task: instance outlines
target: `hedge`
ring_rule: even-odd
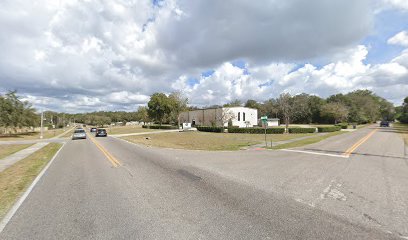
[[[338,126],[342,128],[340,129],[347,129],[348,127],[348,123],[339,123],[334,126]]]
[[[178,127],[177,126],[165,125],[143,125],[142,128],[155,129],[178,129]]]
[[[228,128],[228,133],[242,133],[259,134],[263,134],[265,133],[265,129],[263,128]],[[267,134],[282,134],[286,131],[285,130],[284,128],[267,128]]]
[[[301,128],[295,127],[292,127],[288,128],[289,133],[314,133],[316,132],[316,128]]]
[[[198,126],[196,127],[198,131],[207,132],[215,132],[220,133],[224,132],[224,127],[219,127],[203,126]]]
[[[331,132],[340,131],[341,129],[341,127],[337,126],[330,126],[326,127],[318,127],[318,132]]]

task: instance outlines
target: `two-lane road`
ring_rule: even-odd
[[[381,228],[351,220],[346,217],[326,210],[325,203],[321,203],[321,208],[306,204],[293,197],[294,192],[291,186],[302,186],[302,194],[309,191],[299,181],[325,184],[329,180],[318,175],[318,170],[307,169],[306,158],[302,155],[280,151],[213,152],[166,150],[136,146],[114,138],[96,138],[100,148],[89,139],[68,142],[26,200],[0,235],[0,239],[393,239],[397,239],[398,234],[388,234]],[[309,163],[314,167],[320,165],[331,173],[338,167],[343,167],[344,159],[327,159],[323,156],[313,156]],[[107,158],[106,153],[121,163],[116,166]],[[286,175],[281,172],[287,170]],[[283,186],[289,186],[283,190]]]

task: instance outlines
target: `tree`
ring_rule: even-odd
[[[141,106],[137,109],[136,116],[138,121],[142,121],[144,126],[148,121],[149,123],[149,118],[148,111],[147,107]]]
[[[294,111],[293,103],[293,99],[290,93],[282,93],[278,99],[277,98],[277,103],[280,113],[283,117],[285,124],[286,131],[288,132],[288,130],[289,124],[293,115]]]
[[[321,113],[322,117],[325,118],[326,118],[332,121],[336,124],[343,121],[347,120],[347,119],[349,112],[347,107],[343,104],[339,102],[331,102],[322,106]]]
[[[309,98],[308,104],[311,112],[311,122],[314,123],[321,123],[323,120],[320,115],[321,110],[322,106],[327,102],[325,100],[317,96],[312,95]]]
[[[171,110],[170,113],[170,121],[174,123],[177,122],[179,127],[180,125],[180,113],[187,110],[188,98],[184,97],[182,93],[183,92],[177,91],[172,93],[171,93],[168,98]]]
[[[408,98],[407,96],[404,100],[404,101],[400,110],[401,112],[399,113],[398,120],[402,123],[408,123]]]
[[[162,93],[154,93],[150,98],[149,102],[148,103],[148,114],[150,118],[156,121],[161,125],[162,125],[163,121],[167,114],[171,113],[171,105],[169,99],[166,94]]]
[[[312,121],[312,112],[309,104],[309,100],[310,96],[307,94],[303,93],[298,95],[293,96],[293,111],[292,122],[297,123],[311,123]]]
[[[39,116],[35,113],[35,109],[26,101],[21,101],[17,95],[17,91],[11,91],[0,97],[0,126],[5,128],[13,127],[14,129],[18,127],[20,128],[23,127],[38,126]]]
[[[223,107],[237,107],[242,106],[242,102],[240,100],[236,99],[228,103],[223,105]]]
[[[230,109],[226,108],[221,108],[221,112],[220,112],[217,114],[216,115],[217,122],[221,122],[221,127],[224,127],[226,123],[233,120],[235,118],[234,114]]]
[[[259,110],[261,106],[260,105],[256,100],[248,99],[250,100],[247,100],[244,106],[249,108],[253,108]]]

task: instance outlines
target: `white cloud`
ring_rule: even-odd
[[[280,1],[276,0],[248,1],[244,0],[210,1],[164,0],[156,7],[151,1],[139,0],[63,0],[59,1],[49,0],[26,1],[22,0],[1,0],[0,8],[0,91],[16,89],[39,106],[62,111],[82,111],[132,109],[146,101],[149,95],[156,91],[169,92],[175,89],[187,91],[193,104],[218,104],[237,98],[243,99],[252,98],[260,100],[276,96],[280,91],[287,90],[294,92],[304,91],[323,94],[346,90],[378,83],[373,77],[378,73],[384,79],[398,72],[395,84],[404,84],[404,71],[407,67],[407,56],[405,52],[383,67],[363,64],[368,49],[361,46],[356,49],[351,48],[371,31],[373,12],[370,0],[336,0],[328,2],[324,0],[309,1],[299,0]],[[316,58],[333,59],[333,63],[320,67],[309,64],[297,64],[316,60]],[[247,65],[245,70],[230,64],[237,59],[245,61]],[[214,74],[208,77],[201,77],[201,72],[214,68]],[[200,81],[192,86],[189,78],[196,78]]]
[[[408,67],[401,62],[402,57],[406,62],[408,52],[404,51],[396,58],[389,63],[373,65],[363,63],[369,51],[365,46],[360,45],[355,48],[350,49],[343,54],[343,58],[337,57],[336,61],[320,67],[308,64],[296,69],[294,65],[290,64],[272,64],[261,67],[248,67],[247,71],[254,74],[247,75],[243,69],[234,66],[229,63],[225,63],[215,70],[214,74],[209,77],[203,77],[199,80],[199,84],[189,87],[186,83],[187,79],[183,78],[179,79],[179,83],[184,81],[183,89],[192,101],[201,105],[223,104],[234,99],[239,99],[244,101],[248,99],[265,100],[271,97],[277,97],[281,92],[286,91],[294,94],[298,94],[304,92],[315,94],[325,97],[335,93],[342,92],[344,93],[358,89],[369,89],[390,100],[397,104],[406,96],[408,87]]]
[[[399,45],[406,47],[408,47],[408,31],[402,31],[397,34],[389,39],[387,40],[388,44]]]
[[[383,1],[387,4],[389,4],[399,9],[404,10],[408,10],[408,1],[406,0],[385,0]]]

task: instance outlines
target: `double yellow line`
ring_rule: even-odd
[[[372,131],[364,137],[357,142],[343,153],[344,156],[348,157],[360,146],[365,142],[377,131],[379,130],[377,129],[376,129]]]
[[[114,167],[122,166],[121,165],[121,163],[111,154],[102,146],[92,137],[89,137],[92,142],[96,145],[107,158],[111,163]]]

